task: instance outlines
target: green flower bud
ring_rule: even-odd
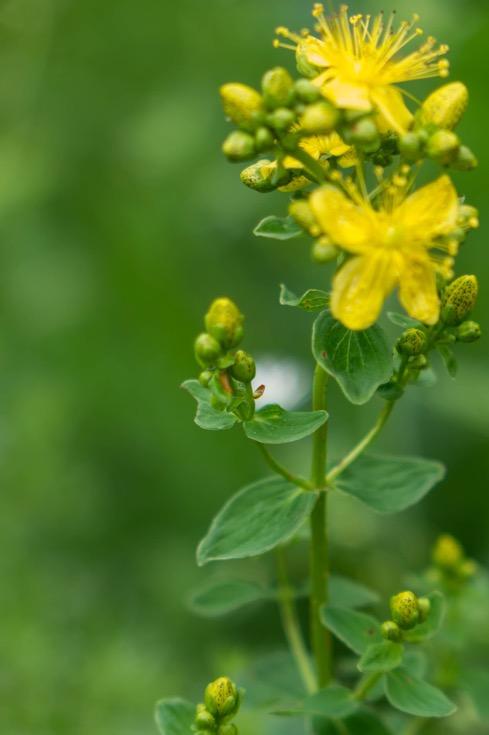
[[[200,383],[203,387],[208,387],[211,380],[213,376],[213,372],[209,370],[204,370],[199,374],[199,378],[198,379]]]
[[[463,275],[453,281],[447,287],[443,296],[442,305],[442,318],[445,323],[450,326],[456,326],[461,324],[465,319],[473,308],[476,302],[478,291],[478,282],[476,276],[472,275]]]
[[[299,226],[303,228],[305,231],[314,236],[320,235],[320,228],[307,199],[295,199],[290,202],[288,210],[289,214]]]
[[[275,161],[271,161],[267,159],[262,159],[241,171],[240,178],[243,184],[256,191],[262,193],[270,192],[276,189],[275,179],[274,175],[277,169],[277,165]]]
[[[402,631],[398,625],[394,621],[390,620],[384,622],[381,626],[381,633],[384,638],[391,641],[396,642],[401,642],[403,637]]]
[[[454,160],[452,162],[452,166],[456,169],[462,171],[469,171],[477,168],[478,164],[478,160],[472,151],[466,145],[461,145]]]
[[[237,130],[230,133],[222,145],[222,150],[225,156],[231,161],[236,162],[248,160],[254,157],[255,153],[255,140],[249,133],[239,130]]]
[[[474,577],[477,571],[477,566],[476,562],[470,559],[466,559],[459,565],[458,569],[458,573],[461,578],[465,580],[472,579],[470,578]]]
[[[237,727],[234,724],[230,723],[231,724],[226,724],[222,725],[219,727],[217,735],[237,735],[238,733]]]
[[[467,343],[471,343],[477,341],[481,336],[481,327],[477,322],[473,321],[465,321],[457,327],[456,334],[456,340],[462,342]]]
[[[466,110],[468,102],[468,91],[465,85],[460,82],[453,82],[444,85],[429,95],[422,105],[420,112],[420,120],[422,124],[431,124],[441,128],[452,130],[458,123]]]
[[[263,111],[263,101],[261,95],[254,89],[246,85],[239,83],[228,83],[221,86],[220,91],[221,99],[225,115],[233,122],[247,130],[255,130],[258,114]]]
[[[325,235],[313,243],[311,250],[311,257],[314,262],[320,264],[328,263],[336,259],[339,255],[339,251],[329,240]]]
[[[295,113],[291,110],[285,107],[281,107],[276,109],[268,115],[267,120],[271,127],[278,131],[286,131],[295,123]]]
[[[296,49],[296,62],[297,70],[301,76],[311,79],[317,77],[321,70],[321,69],[308,61],[305,44],[299,43]]]
[[[318,87],[312,83],[308,79],[302,78],[296,81],[294,85],[295,93],[298,98],[303,102],[307,104],[313,103],[319,100],[321,95]]]
[[[220,677],[208,685],[205,691],[205,700],[206,708],[215,716],[222,717],[234,714],[238,711],[240,698],[236,685],[227,677]]]
[[[428,156],[437,162],[443,165],[447,165],[451,163],[456,159],[460,145],[459,137],[450,130],[437,130],[428,140],[426,147],[426,152]]]
[[[464,552],[460,543],[452,536],[448,534],[442,534],[437,540],[433,550],[432,557],[434,564],[438,567],[447,571],[452,571],[464,561]]]
[[[273,147],[274,143],[274,137],[270,130],[266,127],[262,126],[257,129],[255,136],[255,148],[257,152],[261,152],[269,150]]]
[[[422,354],[411,357],[409,360],[409,365],[410,367],[418,370],[422,370],[428,367],[429,363],[427,357],[423,354]]]
[[[329,103],[325,101],[321,101],[310,105],[306,109],[301,119],[301,128],[305,133],[312,134],[326,134],[332,131],[338,123],[339,115],[338,111]]]
[[[355,122],[347,128],[345,128],[344,134],[345,142],[357,145],[367,152],[372,152],[376,150],[380,147],[381,142],[378,130],[373,120],[368,117],[363,117]]]
[[[205,317],[205,324],[207,331],[225,348],[235,347],[241,340],[243,336],[243,324],[244,318],[237,307],[232,300],[226,297],[214,299]]]
[[[422,153],[422,143],[421,138],[417,132],[407,132],[400,137],[399,142],[399,150],[402,157],[407,161],[411,163],[418,161]]]
[[[254,378],[256,374],[256,366],[253,357],[243,350],[238,350],[235,355],[235,361],[231,369],[232,376],[237,380],[246,383],[250,383]]]
[[[390,601],[390,608],[393,621],[403,630],[408,630],[416,626],[419,621],[419,612],[417,595],[410,591],[403,591],[392,597]]]
[[[194,723],[198,731],[209,731],[214,732],[216,727],[216,722],[215,718],[206,708],[204,704],[197,705],[197,712]]]
[[[262,81],[262,87],[263,97],[266,107],[273,109],[281,107],[286,107],[293,101],[294,93],[294,82],[288,71],[282,67],[275,67],[264,74]]]
[[[422,354],[425,349],[427,344],[427,340],[425,332],[416,328],[408,328],[401,335],[396,344],[396,348],[399,353],[406,356],[414,356]]]
[[[431,603],[428,597],[419,597],[418,600],[419,620],[421,623],[427,620],[431,609]]]
[[[198,362],[203,366],[215,364],[222,352],[222,347],[215,337],[207,333],[201,333],[197,338],[194,344],[195,356]]]

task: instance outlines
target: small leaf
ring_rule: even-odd
[[[354,713],[358,708],[358,702],[353,699],[351,690],[339,685],[332,685],[317,692],[306,699],[301,706],[288,709],[274,711],[274,714],[290,716],[299,715],[317,716],[334,719],[342,719]]]
[[[448,373],[450,377],[455,378],[457,373],[458,365],[455,357],[451,348],[446,345],[440,344],[436,346]]]
[[[387,312],[387,316],[391,322],[395,325],[400,327],[404,329],[414,327],[420,327],[422,323],[404,314],[399,313],[395,312]]]
[[[428,668],[428,662],[426,654],[421,649],[413,649],[405,651],[402,665],[403,671],[417,678],[422,678],[426,675]]]
[[[304,234],[302,228],[298,226],[296,222],[289,216],[282,218],[272,215],[266,217],[259,222],[253,230],[253,235],[261,237],[282,240],[292,239]]]
[[[444,477],[445,469],[441,463],[430,460],[419,458],[372,455],[362,455],[339,476],[335,484],[338,489],[357,498],[370,507],[380,513],[394,513],[402,511],[419,501]]]
[[[322,608],[320,613],[322,623],[347,646],[356,653],[362,655],[372,643],[379,643],[383,641],[380,631],[380,627],[378,621],[373,617],[369,615],[349,609],[329,606]]]
[[[370,645],[363,654],[358,664],[358,669],[363,673],[378,672],[384,673],[397,668],[401,664],[404,650],[402,645],[386,640],[380,643]]]
[[[329,596],[332,607],[353,608],[357,608],[375,604],[379,599],[377,593],[360,583],[340,575],[332,574],[329,580]]]
[[[155,719],[161,735],[189,735],[196,711],[195,705],[176,697],[161,700],[156,704],[155,711]]]
[[[255,583],[246,581],[210,581],[204,586],[193,592],[189,600],[189,608],[198,615],[209,618],[220,617],[254,602],[267,600],[275,597],[274,593],[266,590]]]
[[[215,518],[207,534],[200,544],[197,551],[197,559],[199,566],[211,561],[243,558],[261,555],[291,538],[309,515],[317,499],[317,493],[303,490],[281,478],[275,477],[260,480],[242,489],[227,502]]]
[[[281,305],[285,305],[293,307],[297,307],[309,312],[319,311],[326,308],[329,302],[329,296],[327,292],[316,289],[310,289],[301,296],[296,295],[283,284],[281,284],[279,301]]]
[[[252,420],[246,421],[243,426],[247,437],[260,443],[271,444],[282,444],[297,441],[315,432],[327,420],[328,415],[325,411],[291,412],[285,410],[278,405],[272,404],[265,407],[256,413]]]
[[[197,401],[197,410],[195,418],[195,423],[200,427],[207,430],[224,430],[231,429],[238,421],[237,417],[232,414],[214,409],[210,402],[211,396],[210,390],[202,386],[198,380],[186,380],[181,387],[188,391],[193,398]]]
[[[281,650],[254,657],[240,677],[240,684],[247,690],[246,701],[248,706],[255,707],[279,708],[281,702],[286,701],[302,702],[305,695],[304,685],[302,681],[295,662],[289,651]]]
[[[443,623],[446,608],[444,596],[440,592],[436,591],[428,595],[431,605],[429,614],[426,621],[418,625],[411,630],[405,632],[404,637],[408,642],[417,643],[432,638],[440,629]]]
[[[343,720],[345,731],[349,735],[391,735],[391,733],[377,716],[366,710],[362,710]],[[313,722],[313,729],[314,735],[338,735],[339,732],[335,723],[329,720],[316,718]]]
[[[385,694],[390,704],[397,709],[411,715],[421,717],[446,717],[456,712],[456,707],[446,696],[442,691],[421,679],[411,676],[403,669],[385,674]]]
[[[386,383],[391,376],[393,367],[392,356],[381,328],[377,325],[363,331],[355,331],[349,330],[331,316],[330,311],[323,311],[317,318],[313,327],[312,348],[315,359],[326,371],[336,379],[348,400],[355,404],[362,404],[368,401],[380,385]]]

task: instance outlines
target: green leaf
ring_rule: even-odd
[[[436,346],[441,357],[447,371],[450,377],[455,378],[458,370],[458,365],[455,357],[451,348],[446,345],[440,344]]]
[[[253,707],[279,708],[283,700],[302,702],[305,695],[304,685],[298,672],[296,664],[289,651],[272,651],[271,652],[253,659],[240,677],[240,684],[247,690],[246,699],[247,705]]]
[[[191,610],[202,617],[213,618],[225,615],[251,603],[275,598],[275,594],[271,591],[266,590],[255,583],[246,581],[217,581],[209,582],[192,593],[187,604]]]
[[[345,731],[349,735],[391,735],[390,732],[379,718],[367,710],[362,710],[343,720]],[[339,732],[334,722],[328,720],[316,718],[313,723],[313,729],[314,735],[338,735]]]
[[[413,629],[405,632],[404,636],[407,642],[417,643],[431,638],[441,629],[445,615],[446,608],[444,596],[440,592],[436,591],[427,596],[431,604],[430,611],[426,621],[418,625]]]
[[[372,455],[362,455],[339,476],[335,483],[337,488],[346,493],[355,497],[379,513],[394,513],[402,511],[419,501],[444,477],[445,469],[441,463],[421,458]]]
[[[380,631],[380,627],[378,621],[373,617],[364,613],[345,608],[329,606],[322,608],[320,614],[322,623],[338,638],[347,646],[356,653],[362,655],[372,643],[379,643],[383,640]]]
[[[242,558],[255,556],[265,553],[293,536],[310,513],[317,499],[317,493],[303,490],[281,478],[274,477],[260,480],[242,489],[228,501],[213,521],[207,534],[200,544],[197,551],[197,561],[200,566],[210,561]]]
[[[306,699],[300,707],[274,711],[274,714],[290,716],[299,715],[316,716],[334,719],[342,719],[354,713],[358,708],[358,702],[353,699],[351,690],[342,686],[334,684],[317,692]]]
[[[266,444],[282,444],[297,441],[315,432],[328,419],[327,411],[290,412],[285,410],[275,403],[260,409],[251,420],[244,422],[244,430],[249,439]]]
[[[210,402],[211,396],[210,390],[202,386],[198,380],[186,380],[181,387],[188,391],[193,398],[197,401],[197,410],[195,418],[195,423],[200,427],[207,430],[224,430],[231,429],[238,421],[237,417],[224,411],[219,411],[213,408]]]
[[[426,675],[428,668],[428,660],[426,654],[421,649],[413,649],[409,650],[406,650],[404,655],[402,667],[403,671],[414,677],[422,678]]]
[[[384,673],[399,667],[402,661],[404,649],[403,645],[386,640],[380,643],[372,644],[365,650],[358,664],[358,669],[363,673],[378,672]]]
[[[420,327],[420,322],[404,314],[388,311],[387,316],[391,322],[395,325],[400,327],[404,329],[414,327]]]
[[[176,697],[161,700],[156,704],[155,711],[155,719],[161,735],[189,735],[194,718],[196,709],[194,705],[182,699]]]
[[[315,359],[326,371],[336,379],[348,400],[355,404],[362,404],[368,401],[380,385],[387,382],[392,373],[393,365],[392,356],[381,328],[377,325],[363,331],[351,331],[333,318],[329,311],[323,311],[317,318],[313,326],[312,347]]]
[[[266,217],[259,222],[253,230],[253,235],[261,237],[282,240],[292,239],[304,234],[302,228],[289,216],[282,218],[272,215]]]
[[[361,583],[340,575],[332,574],[329,580],[329,597],[333,607],[352,608],[362,607],[375,604],[379,599],[378,594]]]
[[[281,305],[285,305],[293,307],[297,307],[309,312],[319,311],[325,309],[329,302],[329,296],[327,292],[316,289],[310,289],[301,296],[296,295],[283,284],[281,284],[279,301]]]
[[[456,712],[456,706],[446,696],[442,691],[421,679],[412,676],[401,669],[385,675],[384,684],[386,697],[391,705],[402,712],[419,717],[446,717]]]

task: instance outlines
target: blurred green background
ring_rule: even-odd
[[[200,431],[192,422],[194,406],[178,385],[196,372],[191,345],[209,301],[218,294],[232,295],[247,316],[246,348],[273,363],[293,358],[276,376],[279,391],[309,372],[308,317],[278,306],[278,282],[296,290],[325,286],[327,273],[310,264],[306,241],[280,243],[252,238],[251,229],[262,215],[284,212],[284,199],[254,194],[240,185],[237,168],[225,163],[219,148],[227,129],[216,92],[220,83],[238,80],[257,85],[263,70],[280,62],[293,68],[293,57],[270,46],[274,26],[302,27],[309,22],[309,3],[304,0],[182,0],[162,3],[155,0],[2,0],[0,7],[0,214],[1,388],[0,449],[2,496],[0,518],[0,732],[12,735],[151,735],[153,701],[174,692],[195,698],[207,680],[281,641],[274,608],[256,608],[225,622],[197,621],[184,605],[186,590],[214,572],[195,569],[194,550],[212,515],[230,494],[265,470],[238,430],[217,434]],[[461,368],[455,383],[441,373],[437,388],[411,391],[379,445],[390,450],[441,458],[449,467],[448,479],[419,507],[399,518],[381,519],[346,501],[336,502],[332,517],[335,566],[390,593],[410,566],[423,568],[433,539],[442,529],[460,536],[469,553],[485,563],[488,552],[489,395],[486,370],[489,341],[461,349]],[[483,289],[475,317],[487,312],[489,285],[486,244],[488,127],[487,60],[489,5],[485,0],[398,0],[398,14],[420,11],[425,29],[451,45],[452,77],[468,82],[472,101],[460,130],[480,158],[481,166],[474,174],[457,176],[459,191],[481,210],[483,228],[469,239],[459,259],[459,272],[477,272]],[[337,394],[331,396],[333,452],[350,445],[370,421],[378,405],[352,411]],[[268,574],[267,565],[250,562],[237,570],[252,577]],[[306,458],[302,443],[287,454],[299,468]],[[360,9],[374,11],[381,5],[367,0]]]

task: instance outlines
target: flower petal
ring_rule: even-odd
[[[331,309],[333,316],[351,330],[362,330],[371,326],[377,319],[381,311],[385,299],[396,283],[398,271],[398,256],[395,252],[378,249],[367,255],[354,257],[347,262],[336,275],[333,281],[333,288],[331,296]]]
[[[298,51],[311,65],[318,67],[329,67],[331,64],[328,54],[327,45],[322,40],[313,36],[309,36],[299,43]]]
[[[322,85],[321,86],[321,93],[335,105],[340,108],[349,109],[370,111],[372,108],[372,104],[370,100],[368,86],[359,82],[353,82],[341,79],[341,77],[336,76]]]
[[[404,133],[408,128],[412,120],[412,115],[406,106],[400,91],[394,87],[390,86],[384,87],[374,87],[371,91],[371,100],[380,113],[378,121],[380,132],[385,133],[392,131],[399,133]]]
[[[312,192],[309,201],[314,214],[320,225],[323,232],[328,235],[335,244],[353,253],[362,253],[367,250],[370,242],[373,223],[373,217],[369,216],[369,209],[357,206],[335,187],[329,185],[325,185]]]
[[[411,317],[429,325],[437,323],[440,311],[440,306],[436,283],[435,269],[427,256],[423,257],[417,257],[406,261],[405,266],[400,276],[399,300],[404,308]]]
[[[414,241],[427,243],[428,248],[430,242],[436,237],[446,233],[455,228],[458,214],[459,205],[457,193],[448,175],[443,175],[435,181],[423,187],[408,197],[396,211],[395,215],[409,232]]]

